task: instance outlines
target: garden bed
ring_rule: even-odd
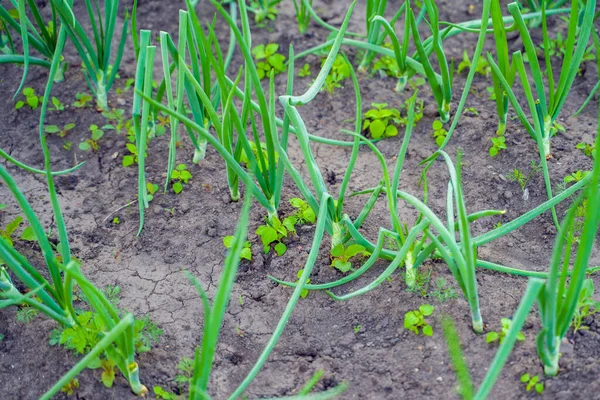
[[[230,202],[223,159],[209,145],[206,159],[195,165],[191,163],[193,148],[185,139],[178,153],[178,163],[186,163],[193,177],[181,193],[156,194],[147,212],[144,230],[136,237],[139,219],[137,204],[114,211],[137,199],[137,167],[122,167],[126,138],[107,130],[97,152],[83,152],[75,145],[67,151],[62,138],[49,138],[55,171],[86,162],[77,172],[55,179],[75,257],[82,261],[84,274],[97,286],[118,285],[121,289],[120,307],[139,315],[148,315],[165,332],[158,346],[138,358],[142,384],[178,391],[176,366],[182,357],[191,357],[202,336],[203,316],[200,298],[181,270],[190,270],[213,298],[226,251],[222,237],[233,234],[242,203]],[[316,388],[325,390],[345,381],[350,386],[341,399],[457,398],[457,381],[449,358],[439,319],[449,314],[457,325],[466,358],[476,385],[482,380],[498,348],[471,330],[468,304],[455,286],[458,297],[444,301],[407,291],[401,270],[370,293],[339,303],[318,290],[301,299],[272,355],[247,391],[248,398],[294,395],[319,368],[326,373]],[[253,206],[248,238],[252,243],[253,260],[241,262],[217,348],[209,392],[218,400],[230,394],[247,374],[270,337],[292,291],[268,279],[268,275],[293,281],[306,260],[314,232],[314,225],[299,226],[297,235],[289,238],[285,255],[264,254],[255,229],[264,222],[265,212],[257,205]],[[474,108],[464,114],[446,150],[454,158],[459,148],[463,150],[463,183],[467,210],[506,209],[506,215],[481,219],[472,225],[473,235],[481,234],[530,210],[547,199],[542,174],[534,174],[527,184],[528,197],[507,176],[516,168],[529,173],[531,161],[539,160],[537,147],[517,120],[509,119],[506,134],[507,149],[491,159],[488,152],[497,122],[494,102],[489,99],[490,78],[477,75],[466,106]],[[49,333],[57,324],[41,316],[26,324],[16,322],[14,309],[0,312],[0,392],[5,399],[37,399],[78,360],[68,350],[48,345]],[[544,379],[543,399],[593,398],[600,390],[600,322],[592,316],[585,321],[589,329],[570,334],[562,344],[559,376]],[[39,112],[25,108],[15,110],[13,96],[23,69],[3,64],[0,68],[0,125],[4,127],[0,147],[16,158],[37,167],[44,165],[37,130]],[[517,231],[478,250],[480,258],[532,271],[547,271],[556,230],[547,212]],[[595,100],[580,116],[561,120],[567,132],[552,139],[553,158],[548,161],[554,186],[574,171],[591,169],[592,161],[574,146],[581,141],[592,142],[596,132],[597,116]],[[353,129],[354,91],[349,80],[332,94],[321,92],[315,100],[299,109],[309,132],[322,137],[347,140],[339,129]],[[489,397],[495,399],[536,398],[519,380],[524,373],[543,376],[534,341],[541,325],[537,313],[531,312],[523,328],[526,340],[517,344]],[[485,332],[500,330],[500,318],[511,317],[526,289],[526,278],[479,269],[477,278]],[[89,136],[89,124],[106,125],[106,119],[93,108],[79,109],[69,106],[87,86],[75,64],[70,67],[64,83],[57,84],[52,94],[67,105],[65,111],[49,112],[46,123],[61,126],[73,122],[76,126],[65,138],[76,144]],[[418,98],[425,101],[424,117],[416,126],[409,147],[400,188],[421,198],[421,162],[437,149],[431,127],[438,114],[428,87],[419,87]],[[291,43],[297,52],[324,42],[329,32],[312,22],[305,36],[297,33],[292,2],[283,2],[278,18],[266,28],[253,27],[253,44],[278,43],[284,55]],[[142,1],[138,9],[138,28],[177,32],[177,14],[184,2]],[[350,149],[312,142],[311,148],[332,193],[337,193],[350,156]],[[414,92],[395,93],[395,79],[364,74],[358,76],[365,112],[372,102],[398,107]],[[48,228],[52,215],[44,178],[4,163]],[[101,384],[98,371],[84,370],[75,397],[87,399],[135,398],[121,376],[110,389]],[[376,186],[382,171],[372,150],[361,149],[350,185],[352,192]],[[573,115],[598,79],[594,62],[586,62],[572,89],[562,115]],[[150,143],[147,162],[148,180],[163,186],[169,142],[166,135]],[[448,175],[446,167],[439,161],[429,170],[429,205],[435,212],[445,210]],[[433,305],[433,336],[416,335],[403,327],[404,314],[426,303]],[[479,3],[438,1],[440,20],[459,22],[480,15]],[[339,26],[347,10],[347,1],[314,1],[315,8],[328,23]],[[336,280],[342,275],[331,267],[326,239],[310,280],[315,283]],[[360,231],[375,242],[379,226],[389,227],[389,210],[380,201]],[[465,48],[471,55],[478,36],[466,33],[444,42],[448,57],[460,61]],[[456,286],[444,262],[428,262],[419,268],[433,286],[439,277]],[[360,279],[333,291],[339,294],[359,288],[376,277],[389,263],[381,260]],[[135,71],[135,58],[129,42],[116,86],[122,88]],[[403,134],[376,143],[392,169]],[[109,93],[109,106],[131,111],[132,90],[121,94]],[[41,94],[46,81],[47,71],[32,67],[27,84]],[[300,195],[290,179],[283,188],[281,216],[293,212],[287,200]],[[290,139],[289,158],[306,177],[306,164],[294,138]],[[364,30],[364,4],[357,4],[349,29],[356,32]],[[358,216],[366,196],[350,197],[344,209],[352,217]],[[15,204],[7,200],[8,207],[0,215],[0,227],[19,213]],[[454,98],[458,101],[467,71],[454,76]],[[400,220],[413,222],[417,215],[414,209],[401,205]],[[204,22],[213,16],[213,6],[202,1],[198,9]],[[297,77],[295,91],[301,94],[313,80]],[[25,255],[34,255],[33,244],[15,244]],[[285,73],[276,77],[277,93],[285,91]],[[305,58],[315,72],[321,65],[317,56]],[[236,71],[243,60],[236,54],[230,71]],[[0,198],[10,198],[7,188],[0,184]],[[357,50],[343,47],[352,60]],[[597,252],[589,265],[600,265]],[[512,51],[522,46],[515,37]],[[558,210],[561,217],[567,208],[563,203]],[[219,29],[224,42],[229,32]]]

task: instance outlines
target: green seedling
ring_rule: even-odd
[[[0,228],[0,238],[5,240],[9,246],[13,247],[14,241],[14,235],[17,230],[23,222],[23,217],[17,215],[11,222],[7,224],[5,228]],[[35,241],[35,235],[32,228],[28,225],[23,231],[19,238],[26,241]],[[2,260],[0,257],[0,265],[2,265]]]
[[[583,142],[581,142],[576,145],[576,148],[580,150],[587,156],[593,159],[596,155],[596,149],[594,145],[592,144],[587,143]]]
[[[123,87],[124,88],[116,88],[116,90],[115,90],[118,95],[121,95],[126,93],[131,90],[135,81],[135,79],[134,78],[131,78],[127,79]]]
[[[120,217],[114,217],[112,223],[116,225],[119,225],[121,222],[119,218]]]
[[[68,123],[63,126],[62,129],[59,126],[55,125],[49,125],[45,126],[44,130],[46,133],[53,134],[58,134],[59,137],[65,137],[68,133],[71,130],[77,126],[73,123]]]
[[[480,56],[476,67],[475,72],[481,75],[486,77],[490,76],[492,72],[491,67],[486,59]],[[461,74],[460,73],[465,70],[469,70],[472,66],[472,62],[469,57],[466,49],[463,53],[463,59],[459,64],[457,68],[457,73]]]
[[[251,243],[248,241],[246,241],[240,255],[241,258],[251,261],[252,259],[251,247]],[[234,242],[234,236],[227,236],[223,238],[223,240],[224,246],[228,249],[229,249],[233,246]]]
[[[525,173],[517,168],[512,169],[514,170],[509,174],[505,177],[511,182],[517,182],[521,188],[524,194],[527,193],[526,187],[528,183],[536,173],[538,173],[542,170],[542,166],[534,161],[530,161],[530,167],[531,169],[528,175],[525,175]]]
[[[19,308],[16,313],[16,322],[24,324],[28,324],[36,318],[38,313],[37,310],[29,306],[25,305]]]
[[[544,390],[544,386],[543,382],[540,382],[540,379],[538,375],[530,376],[530,374],[526,373],[522,375],[520,379],[523,384],[525,384],[525,388],[528,392],[534,389],[538,394],[542,394]]]
[[[287,251],[287,246],[282,241],[282,239],[288,237],[288,233],[295,233],[295,218],[288,217],[283,220],[283,223],[277,216],[272,216],[266,225],[262,225],[257,228],[256,233],[261,239],[264,249],[264,253],[267,254],[271,248],[271,243],[276,243],[274,249],[279,256],[281,256]]]
[[[310,66],[308,63],[305,63],[303,67],[299,70],[298,75],[300,77],[307,77],[311,75]]]
[[[511,320],[507,318],[501,318],[501,324],[502,326],[501,331],[495,332],[494,331],[490,332],[486,335],[486,343],[492,343],[497,341],[502,344],[509,331],[511,326]],[[526,339],[524,334],[522,332],[518,332],[516,338],[519,341],[523,341]]]
[[[379,139],[383,137],[393,137],[398,135],[398,130],[397,126],[401,123],[400,111],[395,108],[388,108],[388,103],[372,103],[373,109],[368,110],[365,114],[363,125],[363,131],[368,130],[373,139]]]
[[[85,151],[99,151],[99,146],[98,142],[104,135],[104,131],[94,124],[93,124],[88,128],[91,132],[91,138],[87,139],[79,144],[79,149]]]
[[[154,183],[147,182],[146,185],[147,193],[147,197],[149,202],[152,201],[154,196],[157,192],[159,188],[160,187],[156,184],[152,184]]]
[[[360,324],[357,324],[357,325],[353,327],[353,330],[355,334],[358,334],[360,331],[362,327]]]
[[[192,175],[187,169],[186,164],[179,164],[173,171],[170,178],[172,183],[173,190],[176,194],[180,194],[183,190],[183,185],[188,183],[189,179],[191,179]]]
[[[575,183],[581,181],[584,177],[590,173],[590,171],[586,171],[579,170],[575,172],[574,172],[569,175],[565,176],[564,181],[566,183]]]
[[[494,157],[498,155],[501,150],[503,150],[507,149],[505,136],[501,135],[499,135],[496,137],[491,138],[492,144],[492,145],[489,150],[489,153],[490,157]]]
[[[436,299],[441,303],[453,299],[458,298],[458,294],[456,292],[455,288],[449,284],[445,278],[440,277],[436,279],[434,285],[434,289],[428,293],[428,296]]]
[[[473,116],[477,116],[479,115],[479,111],[474,107],[466,107],[464,113],[469,114],[471,114]]]
[[[265,169],[269,169],[270,164],[269,163],[267,146],[264,142],[260,142],[261,152],[263,154],[258,155],[258,147],[254,141],[248,141],[253,155],[255,159],[262,157],[263,161],[264,159],[265,168],[263,168],[263,163],[258,163],[257,167],[261,172]],[[245,150],[242,150],[240,157],[240,162],[246,165],[247,168],[250,168],[250,159],[247,155]],[[278,153],[276,152],[274,153],[275,163],[277,164],[279,157]]]
[[[268,78],[273,70],[273,75],[277,75],[285,70],[285,56],[276,52],[279,48],[279,44],[275,43],[270,43],[266,45],[261,44],[256,46],[252,49],[252,54],[256,62],[256,66],[259,79]]]
[[[133,143],[126,143],[126,147],[130,154],[128,155],[124,155],[122,163],[123,167],[127,167],[136,164],[138,164],[138,151],[136,145]]]
[[[36,94],[34,89],[30,87],[26,87],[21,91],[26,100],[18,100],[15,104],[14,108],[17,110],[27,105],[33,110],[37,109],[39,105],[40,105],[42,101],[42,97],[37,95]]]
[[[536,50],[538,57],[543,58],[546,52],[551,57],[555,57],[560,59],[564,58],[567,52],[567,39],[558,31],[555,38],[548,38],[547,43],[547,51],[545,49],[545,44],[543,43],[538,46]],[[596,59],[593,46],[588,46],[585,50],[582,57],[581,62],[592,61]]]
[[[350,77],[350,66],[348,62],[344,56],[337,54],[334,62],[325,80],[322,90],[324,90],[331,94],[333,94],[336,88],[342,88],[341,82],[345,80]],[[324,64],[326,59],[322,59],[322,67]]]
[[[53,107],[48,108],[49,111],[63,111],[65,108],[64,104],[56,97],[53,96],[51,100]]]
[[[165,389],[160,386],[153,386],[153,391],[157,399],[166,400],[177,400],[180,398],[176,394]]]
[[[187,357],[183,357],[177,365],[177,368],[179,372],[175,377],[175,381],[179,386],[181,392],[185,386],[189,386],[193,378],[194,370],[194,360]]]
[[[86,93],[81,92],[77,92],[75,96],[76,100],[73,102],[72,106],[78,108],[82,108],[91,107],[92,105],[93,97]]]
[[[600,302],[593,301],[594,290],[595,292],[594,284],[592,279],[586,279],[583,284],[583,286],[578,299],[573,320],[571,324],[574,332],[581,330],[586,330],[590,328],[584,325],[583,324],[586,318],[596,313],[600,308]]]
[[[444,127],[442,121],[438,120],[436,120],[432,122],[433,136],[438,146],[442,146],[445,140],[448,133],[448,132]]]
[[[398,63],[395,57],[389,56],[385,56],[381,55],[381,56],[377,58],[373,64],[372,69],[373,74],[377,73],[382,74],[389,77],[400,77],[401,73]],[[390,43],[383,43],[382,47],[393,50],[393,45]]]
[[[314,212],[307,202],[302,199],[298,198],[290,198],[290,204],[298,210],[292,215],[291,221],[293,222],[293,225],[300,224],[305,224],[307,223],[314,224],[316,220],[316,216]]]
[[[79,387],[80,386],[78,378],[74,378],[61,388],[61,392],[65,393],[68,396],[72,396],[74,393]]]
[[[428,296],[428,294],[432,271],[430,269],[427,271],[421,271],[417,270],[415,275],[414,282],[412,286],[407,287],[406,291],[409,292],[415,293],[424,298]]]
[[[102,128],[104,129],[115,130],[117,134],[121,134],[122,130],[127,128],[127,121],[131,126],[131,122],[125,119],[125,113],[124,109],[113,109],[109,111],[107,110],[102,112],[102,116],[111,122],[111,124],[104,125]]]
[[[304,288],[300,294],[300,295],[302,298],[306,298],[308,296],[309,292],[309,290]],[[298,278],[295,282],[297,285],[300,281],[300,279],[304,271],[303,269],[300,269],[297,274],[297,278]],[[310,279],[306,279],[305,284],[309,284],[311,281]]]
[[[407,312],[404,317],[404,328],[412,331],[418,335],[420,329],[425,336],[433,336],[433,330],[431,326],[425,321],[425,317],[432,315],[434,308],[432,305],[427,304],[423,304],[418,308],[420,309]]]
[[[121,288],[117,285],[107,285],[104,289],[103,291],[107,299],[112,305],[116,307],[119,305],[120,301]]]
[[[255,1],[251,1],[249,7],[246,9],[254,14],[256,24],[260,27],[264,27],[268,21],[274,21],[278,15],[278,11],[276,7],[282,0],[259,0]]]
[[[342,244],[338,244],[330,250],[331,265],[343,273],[349,272],[352,268],[352,264],[349,260],[353,257],[360,255],[367,255],[366,249],[364,246],[357,244],[353,244],[346,247]]]

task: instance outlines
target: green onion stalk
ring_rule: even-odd
[[[67,33],[79,55],[83,66],[84,76],[89,87],[96,99],[97,107],[102,110],[109,110],[107,94],[114,82],[119,68],[128,34],[130,16],[127,11],[114,59],[110,56],[117,20],[119,5],[119,0],[105,0],[103,14],[99,7],[99,3],[88,0],[84,0],[92,32],[92,37],[87,33],[75,15],[72,8],[74,0],[51,0],[51,4],[60,18],[62,25],[66,27]]]
[[[590,179],[586,186],[586,190],[572,205],[563,221],[556,237],[551,261],[548,274],[548,279],[539,297],[539,309],[543,328],[537,338],[537,348],[546,375],[553,376],[558,373],[558,368],[560,343],[567,333],[573,319],[578,304],[580,293],[584,285],[589,261],[600,223],[600,157],[596,157]],[[575,212],[585,197],[587,205],[579,240],[575,241]],[[600,122],[596,139],[596,147],[600,146]]]
[[[23,76],[17,93],[21,90],[25,82],[28,71],[30,65],[35,65],[50,69],[50,63],[57,48],[58,28],[56,10],[51,3],[51,18],[47,22],[42,18],[41,13],[35,1],[31,0],[10,0],[14,10],[8,10],[0,4],[0,22],[2,39],[0,40],[4,54],[0,54],[0,64],[8,63],[23,64],[24,68]],[[9,28],[13,29],[20,35],[24,53],[19,55],[15,48]],[[62,82],[68,65],[62,58],[61,64],[53,78],[55,82]],[[42,57],[35,57],[30,54],[31,48],[35,49]],[[26,13],[28,7],[33,18],[33,22]]]

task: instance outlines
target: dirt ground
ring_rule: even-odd
[[[137,198],[137,169],[121,167],[127,138],[108,131],[96,152],[81,152],[76,144],[89,136],[88,125],[108,123],[96,110],[68,107],[63,112],[49,112],[47,124],[77,124],[66,138],[75,144],[68,152],[59,137],[50,137],[54,170],[70,167],[85,159],[85,167],[56,181],[75,256],[83,261],[83,271],[97,286],[120,285],[122,293],[121,306],[137,315],[149,315],[165,332],[160,344],[139,358],[142,382],[151,390],[156,384],[175,391],[176,364],[183,357],[191,357],[201,339],[203,318],[200,299],[181,271],[190,270],[213,296],[226,252],[221,239],[234,231],[241,204],[230,202],[222,160],[210,146],[205,161],[191,165],[192,146],[185,139],[177,160],[186,163],[194,176],[181,194],[156,195],[148,210],[144,232],[137,238],[138,217],[137,204],[118,212],[119,225],[104,221],[115,210]],[[498,347],[486,344],[484,336],[471,331],[468,304],[460,297],[443,303],[408,292],[400,270],[390,280],[368,294],[340,303],[317,291],[300,301],[274,352],[246,393],[248,398],[293,395],[320,368],[326,372],[317,389],[324,390],[346,380],[350,386],[341,399],[457,399],[455,378],[441,331],[440,318],[445,314],[454,318],[475,384],[481,383]],[[292,291],[269,280],[267,274],[293,281],[305,262],[315,226],[304,226],[288,242],[288,252],[281,257],[263,254],[255,229],[264,219],[263,209],[254,204],[249,234],[254,260],[242,262],[223,325],[210,386],[212,396],[222,400],[236,388],[253,365],[277,323]],[[453,158],[460,147],[464,152],[464,188],[468,212],[486,209],[507,209],[505,216],[485,219],[473,224],[473,234],[481,234],[528,211],[546,199],[542,175],[536,174],[528,184],[529,200],[524,200],[519,185],[505,178],[515,167],[529,172],[529,163],[539,157],[535,144],[516,120],[510,120],[506,134],[508,149],[492,159],[487,152],[496,127],[495,107],[486,90],[491,79],[477,75],[467,105],[479,111],[464,114],[447,150]],[[494,399],[536,398],[559,399],[595,398],[600,390],[600,322],[594,317],[587,319],[590,329],[571,334],[561,347],[560,375],[544,381],[546,388],[542,396],[526,392],[519,379],[524,372],[543,375],[533,340],[541,327],[537,312],[531,313],[523,329],[527,340],[517,344],[490,397]],[[37,399],[78,360],[65,349],[48,346],[48,334],[56,323],[40,316],[28,325],[16,323],[14,309],[0,311],[0,386],[3,399]],[[595,100],[580,117],[571,118],[598,79],[594,62],[587,62],[575,83],[562,115],[566,132],[552,139],[554,157],[548,162],[555,186],[572,171],[590,169],[591,162],[574,144],[594,140],[596,125]],[[22,70],[14,66],[0,66],[0,125],[4,128],[0,146],[15,158],[41,168],[43,160],[36,131],[40,111],[15,110],[13,96]],[[511,235],[480,248],[479,258],[511,266],[538,271],[547,270],[555,232],[548,212]],[[350,83],[332,95],[323,93],[300,111],[310,132],[323,137],[344,139],[341,128],[353,129],[354,93]],[[525,289],[527,279],[478,269],[481,309],[487,331],[500,330],[500,318],[512,316]],[[430,128],[437,113],[429,90],[422,87],[418,96],[426,101],[425,115],[413,133],[400,188],[421,197],[419,162],[437,149]],[[292,4],[286,0],[274,25],[253,29],[253,44],[276,42],[285,50],[291,42],[298,52],[325,41],[328,32],[312,22],[305,37],[297,33]],[[186,3],[145,0],[140,2],[138,28],[177,32],[177,13]],[[4,162],[48,228],[53,224],[44,177],[28,174]],[[338,191],[351,150],[314,143],[312,149],[334,195]],[[385,102],[397,107],[413,92],[395,93],[392,78],[361,75],[360,82],[364,112],[372,102]],[[85,370],[79,377],[81,385],[74,396],[83,399],[134,399],[122,376],[111,389],[103,387],[97,371]],[[362,148],[349,189],[360,190],[376,185],[382,173],[374,153]],[[417,336],[402,327],[404,314],[424,303],[434,304],[433,337]],[[147,167],[148,180],[162,185],[165,178],[168,139],[164,136],[151,142]],[[447,173],[441,161],[430,170],[430,207],[444,216]],[[65,82],[55,86],[54,95],[68,105],[87,87],[76,65],[71,65]],[[481,5],[476,2],[473,16],[468,14],[470,1],[438,1],[440,19],[456,22],[477,18]],[[339,26],[349,2],[315,0],[315,7],[327,22]],[[326,282],[341,277],[330,265],[326,240],[314,269],[312,282]],[[361,230],[374,241],[379,227],[389,225],[389,214],[381,200]],[[467,33],[444,42],[449,55],[459,62],[465,49],[472,53],[477,36]],[[382,272],[388,263],[381,260],[359,280],[334,291],[339,294],[361,287]],[[0,199],[9,205],[0,215],[0,227],[19,213],[6,188],[0,184]],[[116,86],[121,88],[136,68],[130,42]],[[376,144],[392,166],[403,135]],[[453,281],[445,264],[436,261],[421,267],[431,273],[431,282],[440,277]],[[41,93],[46,79],[44,70],[32,67],[27,84]],[[365,5],[359,1],[349,30],[364,32]],[[112,90],[109,105],[131,111],[131,91],[119,96]],[[289,179],[283,192],[282,216],[292,211],[286,199],[299,195]],[[291,161],[304,173],[305,162],[294,139],[289,150]],[[356,218],[366,198],[359,196],[349,199],[346,212]],[[467,73],[455,76],[454,89],[455,108]],[[399,213],[402,221],[414,222],[415,211],[403,205]],[[202,0],[199,9],[204,21],[212,18],[212,5]],[[19,249],[35,261],[36,247],[18,242]],[[295,92],[305,91],[312,79],[298,78]],[[314,72],[320,64],[315,56],[306,58]],[[283,92],[285,77],[277,76],[279,94]],[[511,50],[520,49],[520,41],[513,36]],[[600,265],[600,259],[596,254],[591,265]],[[344,47],[352,58],[357,51]],[[399,2],[390,1],[389,10]]]

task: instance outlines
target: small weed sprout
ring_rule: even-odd
[[[425,336],[433,336],[433,330],[431,326],[425,321],[425,317],[432,315],[434,308],[432,305],[426,304],[422,304],[418,310],[413,310],[405,313],[404,320],[404,328],[412,331],[418,335],[420,329]]]
[[[121,222],[119,218],[120,217],[114,217],[112,223],[116,225],[119,225]]]
[[[417,271],[415,278],[415,284],[411,287],[407,287],[405,291],[414,293],[424,298],[428,296],[428,294],[432,270],[426,271]]]
[[[314,224],[316,220],[316,216],[314,212],[310,207],[307,202],[300,198],[290,198],[290,203],[295,209],[296,207],[296,212],[292,216],[291,220],[294,225],[299,224],[305,224],[307,223]]]
[[[566,183],[575,183],[581,181],[584,177],[590,173],[590,171],[586,171],[579,170],[575,172],[574,172],[569,175],[565,176],[564,181]]]
[[[357,244],[353,244],[346,247],[340,243],[331,249],[330,253],[330,257],[332,261],[331,265],[343,273],[349,272],[352,268],[352,264],[349,260],[353,257],[366,254],[366,250],[364,246]]]
[[[587,156],[593,159],[595,159],[596,153],[596,149],[594,144],[584,143],[586,142],[581,142],[576,145],[576,148],[580,150]]]
[[[49,107],[48,110],[51,111],[63,111],[65,108],[64,104],[56,97],[53,96],[51,100],[52,104],[52,107]]]
[[[21,91],[26,100],[18,100],[15,104],[14,108],[17,110],[22,108],[27,105],[33,110],[37,109],[39,105],[40,105],[42,101],[42,97],[37,95],[36,94],[34,89],[30,87],[26,87]]]
[[[507,318],[502,318],[501,323],[502,327],[500,332],[489,332],[486,336],[486,343],[492,343],[497,341],[500,343],[502,343],[507,335],[511,325],[511,320]],[[520,331],[517,335],[517,341],[523,341],[526,339],[524,334]]]
[[[179,385],[180,391],[183,391],[184,386],[189,385],[192,380],[194,371],[194,361],[187,357],[183,357],[180,361],[177,366],[179,373],[175,377],[175,382]]]
[[[303,289],[300,295],[302,298],[306,298],[308,295],[309,294],[309,290],[305,288],[306,289]],[[300,279],[299,279],[302,275],[304,271],[303,269],[300,269],[297,274],[297,278],[298,278],[295,283],[299,283],[300,281]],[[312,281],[309,279],[307,279],[305,283],[306,284],[308,284]]]
[[[542,165],[535,162],[536,161],[531,161],[530,166],[531,169],[528,175],[516,168],[513,169],[512,173],[507,175],[507,179],[511,182],[517,182],[521,188],[525,196],[526,191],[526,187],[528,183],[535,174],[542,171]]]
[[[274,21],[278,15],[278,11],[276,7],[282,0],[260,0],[258,1],[251,1],[248,10],[254,13],[257,26],[261,27],[265,27],[268,21]]]
[[[445,140],[448,133],[446,129],[444,129],[443,124],[440,120],[436,120],[432,122],[433,136],[438,146],[442,146],[442,145]]]
[[[186,164],[179,164],[173,171],[170,178],[173,183],[173,190],[176,194],[180,194],[183,190],[183,185],[188,183],[189,179],[191,179],[192,175],[187,169]]]
[[[94,124],[91,124],[89,128],[91,132],[91,138],[87,139],[79,144],[79,149],[85,151],[99,151],[99,146],[98,142],[104,135],[104,131]]]
[[[350,66],[346,60],[342,55],[338,54],[325,81],[322,89],[333,95],[335,89],[342,87],[341,82],[345,80],[350,77]],[[322,66],[326,60],[322,59]]]
[[[489,153],[490,157],[494,157],[498,155],[501,150],[503,150],[507,149],[506,143],[506,139],[504,135],[499,135],[496,137],[491,138],[492,145],[489,150]]]
[[[383,137],[393,137],[398,135],[398,130],[397,126],[402,122],[399,109],[389,107],[387,103],[372,103],[373,109],[368,110],[365,114],[364,118],[363,127],[364,131],[368,130],[373,139],[379,139]]]
[[[488,62],[484,57],[479,57],[477,65],[475,71],[479,74],[486,77],[490,76],[492,71],[490,66]],[[472,62],[470,59],[466,50],[464,50],[463,55],[463,59],[459,64],[457,68],[457,73],[461,73],[464,70],[468,70],[472,67]]]
[[[45,126],[44,131],[49,134],[58,134],[59,137],[63,138],[67,135],[70,130],[74,129],[76,125],[73,123],[66,123],[61,129],[59,126],[55,125],[49,125]]]
[[[441,303],[458,297],[455,288],[448,284],[447,279],[440,277],[435,280],[434,287],[435,287],[428,295],[429,297],[433,297]]]
[[[165,389],[158,385],[153,387],[153,391],[157,399],[164,400],[178,400],[179,398],[176,394]]]
[[[247,260],[252,261],[251,244],[249,241],[245,241],[244,246],[241,252],[240,257]],[[234,236],[225,236],[223,239],[224,246],[228,249],[229,249],[233,246],[234,240]]]
[[[25,305],[19,308],[16,313],[16,321],[19,323],[28,324],[36,318],[38,313],[36,309],[30,307]]]
[[[79,380],[76,378],[74,378],[64,386],[61,388],[61,392],[65,393],[67,396],[71,396],[74,394],[75,390],[79,388]]]
[[[147,182],[146,185],[148,196],[148,200],[149,202],[153,200],[154,195],[158,192],[159,186],[156,184],[152,184],[154,183]]]
[[[544,390],[544,386],[543,382],[540,382],[540,379],[538,375],[530,376],[530,374],[526,373],[520,377],[521,382],[525,384],[525,388],[528,392],[534,389],[538,394],[542,394]]]
[[[363,327],[359,324],[358,324],[353,327],[353,330],[356,335],[357,334],[359,333],[362,328]]]
[[[286,253],[287,246],[281,241],[288,236],[289,233],[295,233],[295,224],[296,220],[293,216],[285,218],[282,222],[278,217],[274,216],[269,219],[267,224],[259,226],[256,231],[256,233],[261,239],[263,246],[265,255],[270,251],[272,243],[275,243],[274,249],[279,257]]]
[[[586,318],[596,313],[600,308],[600,302],[595,302],[593,299],[594,289],[595,291],[593,280],[587,278],[584,282],[583,287],[579,295],[574,317],[572,323],[574,333],[580,330],[586,330],[590,328],[583,325]]]
[[[298,75],[300,77],[307,77],[311,75],[310,66],[308,63],[305,63],[303,67],[299,70]]]
[[[92,96],[86,93],[79,92],[78,94],[77,92],[75,96],[76,100],[72,103],[73,107],[80,108],[92,107],[92,103],[93,99]]]
[[[268,78],[272,70],[275,76],[285,70],[285,56],[276,52],[279,48],[279,44],[275,43],[270,43],[266,45],[262,44],[256,46],[252,49],[252,53],[256,61],[257,72],[260,79]]]

